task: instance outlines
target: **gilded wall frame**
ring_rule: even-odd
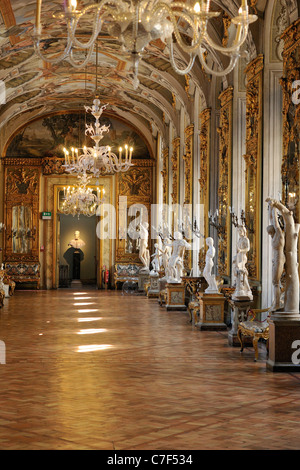
[[[250,63],[245,70],[247,79],[246,92],[246,153],[244,157],[246,163],[245,180],[245,214],[247,233],[250,243],[250,250],[248,254],[248,262],[247,267],[249,274],[249,278],[258,282],[260,281],[261,231],[261,225],[260,221],[261,211],[261,178],[262,156],[262,130],[263,108],[263,72],[264,62],[263,55],[260,55]]]
[[[300,80],[300,18],[286,29],[280,38],[284,41],[283,56],[283,75],[280,81],[283,93],[283,146],[282,169],[282,199],[286,206],[291,203],[289,194],[295,193],[295,203],[293,209],[296,222],[300,223],[300,192],[299,188],[300,168],[300,105],[295,94],[296,88],[293,86],[294,82]]]
[[[178,137],[173,140],[172,145],[171,166],[172,164],[172,191],[171,195],[172,199],[172,204],[178,204],[179,202],[179,168],[180,146],[180,138]]]
[[[194,128],[194,124],[191,124],[185,128],[185,152],[183,156],[184,164],[184,205],[188,206],[192,209],[193,199],[193,150]],[[185,250],[185,267],[189,272],[192,268],[192,250]],[[189,214],[191,221],[192,219],[192,211]]]
[[[162,152],[162,156],[163,168],[161,172],[163,185],[163,204],[168,204],[169,188],[169,148],[167,147],[165,148],[164,148]]]
[[[121,224],[120,218],[125,210],[128,223],[128,210],[131,206],[141,204],[145,206],[148,214],[149,232],[149,250],[151,251],[150,239],[151,227],[151,205],[153,202],[153,167],[156,163],[152,160],[139,160],[134,162],[134,167],[125,173],[119,173],[116,177],[116,214],[117,226],[115,262],[118,263],[136,263],[141,264],[138,251],[132,252],[128,249],[128,239],[127,234],[121,234],[122,222]],[[123,206],[123,198],[126,198],[127,203],[126,207]]]
[[[4,249],[4,254],[3,258],[5,262],[39,262],[39,210],[40,166],[37,166],[35,160],[25,159],[4,159],[5,169],[5,197],[4,201],[5,209],[5,226]],[[27,207],[31,210],[30,223],[32,235],[29,251],[25,253],[16,253],[13,249],[13,237],[11,236],[13,228],[12,213],[13,215],[13,208],[18,206]],[[22,166],[25,162],[28,166]]]
[[[218,199],[218,223],[224,227],[224,230],[220,231],[219,235],[218,252],[218,275],[224,277],[230,277],[231,271],[231,220],[229,208],[231,206],[232,192],[232,123],[233,101],[233,87],[229,87],[219,95],[220,106],[220,118],[218,131],[219,137],[219,164]]]
[[[210,174],[209,170],[210,166],[210,141],[211,119],[211,108],[206,108],[199,114],[200,126],[200,176],[199,180],[200,190],[200,204],[203,208],[203,212],[202,215],[204,219],[204,225],[203,227],[205,240],[209,235],[209,223],[208,214],[209,208]],[[201,271],[203,271],[205,264],[206,248],[202,247],[199,252],[199,260],[198,264]]]

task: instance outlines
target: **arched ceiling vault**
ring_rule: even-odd
[[[31,37],[35,20],[36,0],[1,0],[0,7],[0,80],[6,84],[6,104],[0,105],[0,144],[3,148],[13,133],[30,119],[56,112],[81,109],[93,100],[95,90],[96,64],[95,52],[87,69],[74,69],[67,61],[54,65],[44,62],[35,54]],[[140,129],[151,148],[155,149],[155,137],[159,131],[166,142],[168,138],[166,122],[170,122],[179,134],[179,110],[182,106],[192,122],[193,120],[193,93],[196,88],[199,90],[203,108],[208,105],[212,83],[202,69],[198,59],[188,77],[176,74],[170,64],[168,50],[165,44],[158,40],[151,43],[145,50],[139,69],[140,86],[136,89],[133,88],[131,62],[121,50],[117,40],[103,35],[98,40],[98,91],[102,104],[107,103],[111,112],[126,119]],[[62,8],[62,0],[43,0],[42,9],[42,21],[51,39],[43,41],[43,46],[47,54],[57,50],[58,41],[63,35],[62,25],[56,25],[51,13]],[[236,14],[240,2],[233,0],[211,1],[215,10],[223,8],[231,16]],[[222,17],[211,24],[210,31],[214,39],[220,42],[223,36]],[[187,59],[182,52],[175,48],[177,61],[182,66]],[[213,58],[218,66],[223,67],[227,59],[220,55]],[[80,0],[79,5],[90,3],[86,0]],[[186,27],[187,37],[189,32]]]

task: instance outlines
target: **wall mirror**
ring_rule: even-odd
[[[12,252],[16,254],[23,254],[30,253],[32,249],[32,240],[34,239],[35,235],[36,228],[32,228],[32,209],[30,206],[22,205],[12,206],[12,226],[11,230],[12,244]]]

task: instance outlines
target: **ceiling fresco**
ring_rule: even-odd
[[[94,118],[90,114],[78,113],[63,113],[36,120],[21,130],[14,136],[7,149],[6,156],[11,157],[64,157],[63,149],[72,147],[83,148],[83,146],[91,147],[95,144],[92,139],[85,135],[85,128],[94,122]],[[109,126],[109,132],[105,135],[101,141],[101,145],[110,145],[116,154],[120,146],[127,145],[134,148],[133,159],[149,159],[150,155],[149,151],[143,139],[137,133],[125,123],[112,117],[102,115],[101,124]]]
[[[92,55],[90,64],[84,69],[75,69],[66,61],[53,65],[42,61],[34,51],[32,36],[35,22],[36,4],[35,0],[0,0],[0,78],[6,85],[6,104],[0,105],[0,141],[2,129],[9,126],[10,134],[4,133],[8,138],[26,123],[29,113],[31,118],[43,116],[57,112],[82,110],[84,104],[91,104],[95,96],[96,86],[96,54]],[[130,57],[122,51],[119,41],[104,31],[98,39],[98,77],[97,90],[102,104],[108,103],[107,109],[111,115],[120,116],[141,132],[154,154],[156,145],[156,137],[158,130],[164,139],[168,137],[165,122],[172,122],[177,133],[179,129],[179,108],[184,107],[186,114],[192,116],[193,105],[187,87],[187,77],[176,74],[170,64],[168,49],[160,39],[153,41],[145,50],[139,69],[139,86],[136,90],[133,86],[132,63]],[[63,36],[64,26],[52,16],[55,11],[62,11],[64,0],[42,0],[42,17],[43,31],[42,42],[43,52],[51,55],[59,53]],[[198,88],[203,108],[207,106],[211,80],[203,71],[198,58],[188,77],[189,91]],[[223,34],[222,16],[212,26],[215,39],[220,42]],[[237,11],[236,2],[223,1],[226,14],[231,6],[233,16]],[[81,30],[82,37],[88,33],[88,22],[82,23]],[[184,59],[177,50],[176,57],[179,65],[185,65]],[[188,30],[183,23],[178,25],[190,40]],[[220,9],[221,1],[212,2],[213,9]],[[78,3],[79,7],[91,2],[81,0]],[[2,148],[7,146],[7,142],[2,142]]]

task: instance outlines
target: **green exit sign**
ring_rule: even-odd
[[[48,220],[52,218],[52,213],[50,212],[42,212],[42,218],[43,220],[47,220],[48,218]]]

